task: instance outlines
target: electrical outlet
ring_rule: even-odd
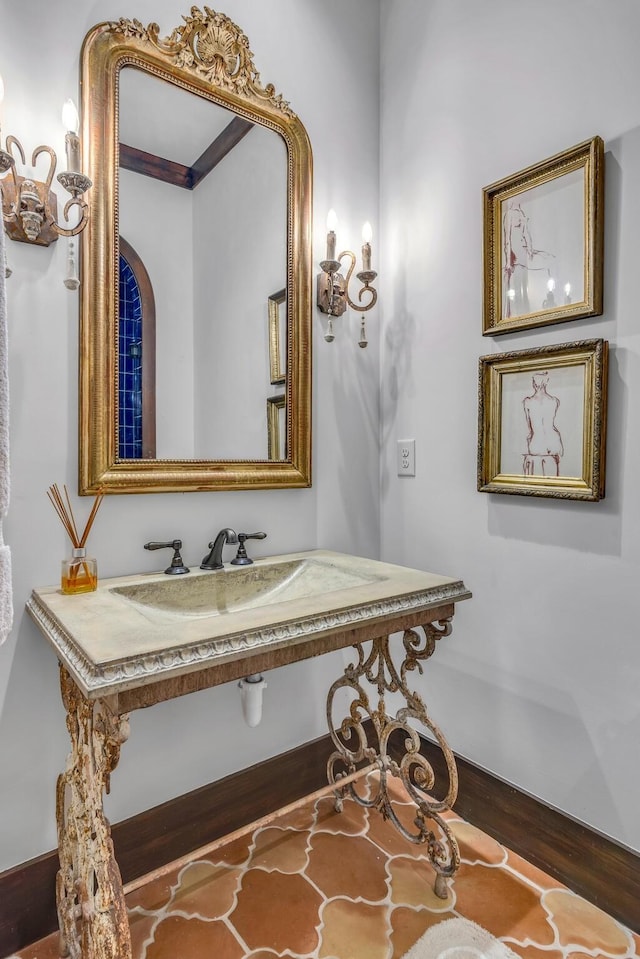
[[[415,439],[399,440],[397,443],[397,470],[398,476],[415,476]]]

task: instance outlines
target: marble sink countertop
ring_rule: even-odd
[[[218,572],[193,569],[190,573],[170,578],[163,573],[141,574],[101,580],[95,592],[71,596],[62,594],[58,587],[35,588],[27,605],[28,610],[86,696],[105,695],[250,655],[258,650],[304,642],[370,622],[464,600],[471,595],[462,582],[449,577],[326,550],[313,550],[258,559],[251,567],[228,566]],[[224,609],[211,613],[170,608],[160,609],[136,600],[164,589],[175,597],[179,589],[202,594],[208,577],[214,592],[248,569],[267,579],[273,566],[287,563],[304,566],[306,582],[315,581],[308,595],[304,585],[290,585],[278,596],[231,610]]]

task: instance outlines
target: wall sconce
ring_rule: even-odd
[[[335,337],[333,329],[333,318],[343,315],[348,305],[357,312],[364,313],[373,307],[377,300],[377,291],[371,284],[378,274],[371,269],[371,245],[372,231],[369,222],[364,224],[362,235],[363,240],[362,253],[363,269],[355,275],[363,285],[358,292],[358,303],[354,302],[349,294],[349,284],[356,265],[356,255],[348,250],[342,252],[336,257],[336,234],[337,218],[334,210],[330,210],[327,219],[327,246],[326,259],[320,262],[322,271],[317,278],[317,307],[329,316],[326,333],[324,337],[327,342],[332,342]],[[363,314],[360,331],[359,346],[364,349],[368,343],[366,335],[365,319]],[[350,262],[346,277],[339,272],[342,258],[349,258]],[[363,305],[359,305],[365,293],[370,295],[369,301]]]
[[[66,135],[65,139],[67,163],[67,170],[58,174],[57,180],[72,197],[64,204],[64,220],[69,223],[69,212],[74,207],[78,208],[81,214],[76,226],[66,228],[58,223],[57,197],[50,188],[58,160],[53,149],[45,145],[37,146],[32,155],[31,164],[34,168],[39,156],[44,153],[49,154],[50,162],[46,181],[37,181],[32,171],[27,175],[19,175],[16,170],[16,150],[23,168],[26,164],[24,149],[19,140],[11,135],[7,136],[4,150],[0,134],[0,177],[4,178],[0,183],[3,218],[7,234],[13,240],[47,246],[58,239],[59,235],[71,237],[81,232],[88,222],[89,208],[82,196],[92,185],[91,180],[80,172],[80,142],[78,134],[79,121],[77,111],[72,101],[66,100],[62,113]],[[0,76],[0,105],[3,98],[4,89]]]

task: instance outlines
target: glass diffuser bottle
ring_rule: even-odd
[[[96,590],[98,585],[97,562],[94,558],[87,556],[85,545],[94,520],[103,498],[102,490],[98,493],[81,536],[78,532],[67,488],[64,486],[64,500],[57,485],[53,484],[49,489],[47,494],[59,517],[71,541],[72,549],[71,558],[63,560],[61,568],[61,593],[66,594],[80,594]]]
[[[96,589],[98,581],[96,559],[86,555],[86,548],[82,547],[72,548],[72,555],[70,559],[63,560],[61,566],[61,591],[65,594],[76,594],[89,592]]]

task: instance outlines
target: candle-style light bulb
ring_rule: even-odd
[[[335,260],[336,244],[336,232],[338,220],[335,210],[333,208],[329,210],[327,217],[327,251],[326,260]]]
[[[550,277],[547,281],[547,295],[542,304],[542,309],[550,309],[555,308],[556,305],[555,301],[554,292],[556,285],[554,277]]]
[[[564,287],[565,299],[565,304],[571,304],[571,290],[572,288],[570,283],[566,283]]]
[[[77,136],[79,131],[79,119],[78,112],[73,100],[68,99],[63,103],[62,114],[62,122],[66,132],[71,132]]]
[[[62,110],[62,122],[66,132],[65,141],[67,161],[67,170],[70,172],[80,172],[80,143],[78,135],[79,125],[79,119],[78,112],[72,99],[67,99],[64,104]]]
[[[363,247],[362,245],[363,271],[371,271],[371,250],[372,228],[370,222],[366,221],[363,226],[362,231]]]

